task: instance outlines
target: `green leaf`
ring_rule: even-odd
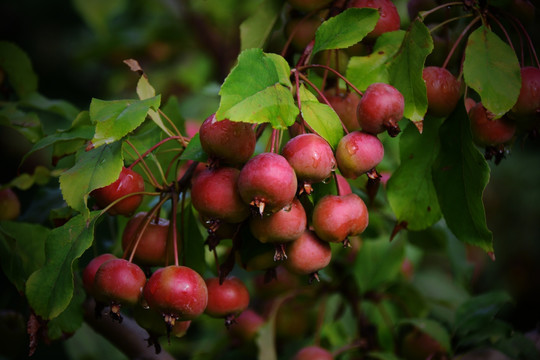
[[[511,297],[505,292],[491,292],[477,296],[470,299],[459,307],[456,312],[456,316],[454,325],[455,331],[464,336],[469,332],[474,331],[481,331],[491,323],[502,307],[511,301]]]
[[[0,110],[0,125],[12,128],[23,136],[33,144],[43,137],[43,132],[42,125],[39,118],[35,112],[25,112],[18,109],[16,105],[11,103],[6,103]]]
[[[497,117],[501,116],[511,109],[516,102],[520,92],[521,84],[520,66],[515,53],[509,45],[504,42],[494,33],[482,25],[469,36],[465,52],[465,58],[463,66],[464,77],[466,84],[472,88],[480,95],[482,103],[485,107]]]
[[[95,127],[89,123],[89,115],[87,111],[83,111],[75,118],[73,126],[67,130],[57,130],[57,132],[43,138],[34,144],[32,148],[25,154],[21,161],[21,164],[33,153],[37,151],[60,142],[68,142],[72,140],[90,140],[94,135]],[[88,119],[88,123],[87,123],[81,119]]]
[[[440,219],[441,213],[432,177],[432,166],[439,152],[439,145],[438,132],[442,119],[430,118],[424,122],[424,133],[420,134],[414,124],[410,123],[400,136],[400,156],[401,164],[388,180],[387,187],[387,196],[389,203],[399,222],[406,222],[409,230],[422,230],[432,225]]]
[[[347,69],[346,76],[356,87],[363,91],[371,84],[380,82],[385,83],[390,83],[388,71],[388,64],[399,49],[405,35],[405,31],[394,31],[383,33],[377,40],[371,53],[366,56],[357,56],[350,58]]]
[[[354,265],[354,277],[360,289],[364,293],[390,283],[398,279],[405,252],[405,243],[399,239],[389,242],[387,238],[379,238],[381,239],[365,241],[357,255]]]
[[[332,49],[340,49],[347,48],[361,41],[367,34],[373,30],[380,16],[378,9],[367,8],[350,8],[336,16],[332,17],[321,24],[318,28],[315,35],[315,42],[312,54],[315,54],[320,51]]]
[[[31,61],[27,54],[15,44],[5,41],[0,41],[0,68],[2,68],[7,76],[12,87],[19,98],[23,98],[32,93],[37,91],[38,87],[38,79],[33,69]]]
[[[40,225],[18,222],[2,221],[0,224],[0,259],[3,272],[10,282],[14,284],[18,291],[24,291],[26,281],[31,274],[42,266],[45,261],[45,240],[50,230]]]
[[[299,92],[301,104],[301,113],[303,118],[313,130],[314,130],[322,137],[335,149],[343,136],[343,128],[340,119],[333,109],[327,105],[319,102],[317,98],[302,84]]]
[[[252,15],[242,22],[240,26],[240,32],[241,50],[244,50],[252,48],[263,48],[263,47],[279,17],[283,2],[282,0],[265,0],[260,4]]]
[[[71,121],[78,115],[79,111],[74,105],[65,100],[50,99],[36,92],[30,94],[20,101],[20,107],[30,108],[57,115],[63,119]],[[54,130],[62,128],[62,124],[56,121],[54,124]],[[49,128],[52,126],[46,126]]]
[[[24,173],[11,180],[9,184],[12,187],[16,187],[22,190],[27,190],[35,184],[44,185],[48,183],[52,176],[56,176],[57,171],[51,171],[47,168],[40,165],[35,167],[33,174]]]
[[[123,161],[121,151],[121,144],[117,142],[112,144],[102,146],[98,148],[87,151],[83,150],[74,166],[63,173],[60,177],[60,187],[64,199],[70,207],[88,216],[87,202],[88,196],[92,190],[106,186],[117,180],[123,165]]]
[[[138,81],[136,90],[140,100],[145,100],[150,99],[155,97],[155,90],[149,82],[148,78],[143,74]],[[175,134],[166,126],[161,118],[160,114],[156,110],[152,109],[148,109],[148,114],[155,124],[165,132],[169,136],[174,136]],[[158,105],[153,107],[156,109],[159,107],[159,103]]]
[[[450,339],[450,335],[447,329],[443,327],[440,323],[434,320],[425,318],[410,318],[401,320],[399,324],[400,326],[407,325],[411,325],[420,330],[434,339],[447,351],[451,349]]]
[[[158,109],[160,104],[160,95],[144,100],[118,100],[106,101],[93,98],[90,107],[90,118],[96,125],[95,135],[91,142],[97,147],[119,140],[137,128],[145,119],[150,109],[151,108]]]
[[[56,317],[52,319],[47,323],[48,337],[51,339],[59,339],[68,334],[73,334],[80,328],[83,322],[83,316],[84,312],[83,308],[83,304],[86,298],[86,294],[79,279],[78,283],[74,290],[73,296],[69,304],[65,310]]]
[[[28,279],[26,289],[26,295],[30,305],[37,315],[45,319],[53,319],[62,313],[70,304],[74,291],[73,267],[75,262],[93,242],[95,223],[101,211],[93,211],[88,219],[81,214],[73,218],[61,227],[53,229],[47,237],[45,245],[45,254],[46,260],[44,266],[32,274]]]
[[[208,155],[204,151],[201,146],[199,133],[196,133],[191,139],[181,156],[180,159],[185,160],[190,160],[199,162],[206,163],[208,159]]]
[[[185,236],[180,235],[182,238],[182,244],[183,252],[182,257],[185,261],[185,265],[196,271],[200,274],[204,274],[206,270],[205,254],[206,247],[204,246],[205,238],[201,233],[198,226],[199,221],[194,215],[192,207],[188,204],[183,210],[187,213],[187,217],[184,223],[185,225]],[[179,224],[182,220],[181,218],[181,213],[177,214]]]
[[[404,117],[416,122],[422,121],[427,109],[427,97],[426,86],[422,76],[425,59],[430,54],[433,49],[433,41],[428,28],[417,18],[411,25],[405,35],[400,49],[394,58],[388,70],[390,79],[390,84],[397,88],[403,95],[405,100]]]
[[[263,53],[261,49],[249,49],[242,52],[238,58],[238,63],[231,71],[222,86],[220,91],[221,99],[219,107],[216,113],[216,119],[221,120],[226,118],[232,121],[237,121],[259,124],[269,122],[275,129],[284,129],[293,124],[298,114],[298,109],[295,105],[291,92],[292,85],[289,78],[290,69],[285,59],[279,55]]]
[[[473,142],[468,118],[463,105],[459,105],[451,116],[446,120],[440,130],[441,147],[439,155],[433,167],[433,178],[441,209],[449,228],[460,241],[478,246],[488,252],[493,252],[492,235],[487,226],[484,206],[482,200],[483,192],[489,180],[490,169],[486,161]]]

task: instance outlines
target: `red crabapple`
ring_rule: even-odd
[[[535,67],[525,67],[521,69],[521,75],[522,83],[520,93],[516,103],[512,108],[512,112],[519,117],[523,117],[540,114],[540,69]]]
[[[384,154],[384,148],[380,140],[374,135],[359,131],[354,131],[344,136],[338,144],[336,151],[336,158],[339,170],[344,177],[353,179],[373,169],[382,161]]]
[[[205,313],[214,318],[226,318],[226,325],[228,326],[233,322],[235,317],[248,307],[250,298],[247,288],[241,280],[235,277],[226,277],[221,284],[218,277],[206,279],[206,284],[208,291],[208,304],[205,310]]]
[[[433,66],[428,66],[423,69],[423,78],[426,84],[428,104],[428,113],[437,117],[446,117],[454,110],[460,97],[460,84],[456,78],[447,70],[445,68]]]
[[[469,114],[471,129],[475,142],[481,146],[494,146],[507,143],[513,138],[516,128],[515,124],[504,117],[495,119],[479,101],[470,111]]]
[[[368,133],[375,135],[387,131],[390,136],[395,137],[400,131],[398,123],[402,118],[404,110],[404,97],[396,88],[388,84],[382,83],[372,83],[365,91],[358,105],[358,121],[362,130]]]
[[[332,254],[330,244],[327,242],[321,240],[314,232],[306,229],[302,235],[299,238],[292,242],[287,244],[287,249],[288,257],[284,264],[287,269],[293,273],[304,275],[310,274],[317,279],[317,272],[327,266],[330,262]]]
[[[400,17],[396,7],[391,0],[352,0],[347,7],[366,8],[373,8],[378,9],[380,16],[374,29],[365,37],[369,39],[374,39],[386,32],[399,30],[400,26]]]
[[[115,201],[129,194],[144,191],[144,181],[141,175],[130,169],[123,167],[121,171],[118,179],[111,184],[101,188],[96,189],[91,192],[91,196],[95,199],[97,204],[102,208],[104,208]],[[117,203],[108,210],[109,214],[114,215],[120,215],[129,216],[134,213],[134,212],[142,202],[142,195],[132,195]]]

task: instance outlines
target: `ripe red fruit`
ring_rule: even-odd
[[[208,298],[207,288],[203,278],[195,271],[188,267],[172,265],[156,270],[148,280],[143,291],[143,295],[149,307],[165,315],[165,320],[168,325],[173,326],[176,320],[191,320],[202,314],[207,306]]]
[[[226,277],[220,285],[219,278],[215,277],[206,280],[206,285],[208,289],[208,304],[206,308],[205,313],[214,318],[225,318],[230,323],[235,317],[248,307],[250,298],[247,288],[241,280],[235,277]]]
[[[136,242],[147,214],[146,212],[140,212],[131,218],[125,227],[122,238],[122,246],[123,250],[131,251],[135,245],[137,246],[134,256],[134,261],[139,264],[150,266],[162,266],[166,263],[167,249],[167,243],[169,228],[169,222],[167,219],[159,218],[157,223],[153,217],[143,232],[137,245],[134,243]]]
[[[238,189],[244,202],[258,208],[261,215],[264,212],[272,213],[292,203],[296,193],[297,185],[297,179],[294,170],[283,156],[273,153],[263,153],[254,157],[247,162],[242,169],[238,178]]]
[[[325,196],[317,202],[313,211],[313,226],[316,233],[322,240],[335,243],[344,241],[349,236],[358,235],[364,231],[368,225],[369,221],[368,210],[363,200],[356,194],[342,195],[344,196],[328,195]]]
[[[350,194],[352,193],[352,189],[350,185],[344,176],[340,175],[341,174],[336,174],[337,181],[337,185],[339,190],[339,195],[345,195]]]
[[[428,103],[428,113],[437,117],[446,117],[454,110],[460,97],[460,84],[454,76],[449,71],[444,68],[433,66],[423,68],[423,78],[426,84]]]
[[[374,39],[386,32],[399,30],[400,26],[400,17],[396,7],[391,0],[352,0],[347,7],[366,8],[364,7],[378,9],[380,16],[374,29],[365,37],[369,39]]]
[[[334,358],[331,353],[327,350],[318,346],[309,346],[301,349],[297,352],[293,359],[294,360],[333,360]]]
[[[287,251],[288,257],[284,263],[286,268],[292,272],[301,275],[313,274],[327,266],[330,262],[332,254],[330,244],[327,242],[321,240],[314,232],[306,229],[300,237],[287,245]]]
[[[325,96],[338,116],[349,132],[352,131],[358,130],[360,126],[358,122],[357,113],[358,105],[360,101],[360,97],[356,93],[350,92],[335,94],[335,95],[327,91],[326,90]]]
[[[273,214],[253,217],[251,218],[249,223],[251,232],[255,238],[264,243],[283,243],[292,241],[298,238],[304,231],[307,225],[307,217],[304,208],[298,199],[294,199],[290,207],[286,207]]]
[[[139,266],[124,259],[111,259],[103,263],[98,269],[95,275],[94,282],[94,290],[96,299],[103,302],[111,301],[111,315],[121,320],[119,313],[120,305],[136,305],[140,300],[143,288],[146,282],[146,276]]]
[[[339,170],[344,177],[353,179],[373,169],[382,161],[384,154],[384,148],[380,140],[374,135],[359,131],[355,131],[348,134],[342,138],[338,144],[336,151],[336,158]]]
[[[310,184],[321,182],[329,178],[336,167],[336,161],[332,149],[326,140],[318,135],[311,133],[299,135],[290,139],[282,149],[282,156],[287,160],[294,170],[298,180],[304,182],[304,188],[307,193],[311,193],[311,188]]]
[[[522,85],[518,99],[512,110],[514,114],[520,117],[523,117],[540,114],[540,69],[533,67],[525,67],[521,69]]]
[[[401,131],[397,123],[403,118],[404,104],[404,97],[396,88],[388,84],[382,83],[372,83],[365,91],[358,105],[358,121],[362,130],[371,134],[378,134],[388,130],[389,136],[395,136]]]
[[[256,138],[251,124],[240,122],[234,122],[227,119],[219,121],[216,120],[215,114],[211,114],[202,124],[199,131],[201,145],[204,151],[208,154],[211,159],[217,159],[229,164],[243,164],[251,157],[254,151],[256,142]]]
[[[109,253],[105,253],[98,256],[91,260],[87,265],[83,271],[82,278],[83,286],[88,294],[95,296],[94,288],[95,278],[96,273],[100,266],[105,262],[109,260],[118,258],[114,255]]]
[[[506,143],[511,140],[515,133],[516,128],[515,123],[512,122],[503,117],[503,118],[494,119],[492,115],[488,112],[481,102],[479,102],[470,110],[469,114],[471,129],[474,141],[481,146],[494,146]]]
[[[226,167],[204,170],[193,179],[191,194],[193,206],[206,218],[211,219],[219,219],[229,223],[239,223],[246,219],[249,215],[249,208],[243,201],[238,191],[237,182],[240,172],[237,168]]]
[[[141,175],[130,169],[123,167],[117,180],[108,186],[96,189],[91,192],[91,196],[95,199],[97,204],[103,209],[113,202],[122,197],[134,193],[144,191],[144,181]],[[142,195],[134,195],[126,198],[116,204],[108,210],[109,214],[114,215],[121,215],[128,216],[132,215],[139,206],[142,201]]]
[[[21,206],[18,197],[14,191],[10,188],[7,188],[0,190],[0,220],[15,220],[20,214],[20,210]]]

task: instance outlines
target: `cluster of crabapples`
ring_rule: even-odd
[[[402,119],[405,105],[403,94],[387,83],[373,83],[362,93],[324,91],[324,101],[331,105],[340,119],[346,132],[334,150],[325,139],[304,126],[302,119],[289,128],[291,137],[280,149],[277,131],[272,132],[270,151],[255,154],[256,144],[264,126],[216,118],[214,113],[202,123],[199,132],[200,145],[208,157],[207,164],[194,164],[181,177],[189,176],[191,204],[209,235],[206,243],[213,252],[222,239],[232,239],[235,250],[246,245],[242,240],[256,241],[271,247],[270,255],[237,260],[246,270],[267,270],[282,265],[294,274],[305,275],[318,280],[318,272],[330,264],[332,255],[331,244],[349,245],[349,237],[358,236],[368,227],[368,209],[362,198],[353,192],[347,180],[366,175],[370,181],[380,181],[376,167],[384,157],[384,147],[378,136],[385,131],[393,138],[400,132],[398,122]],[[99,304],[109,304],[112,317],[121,320],[120,306],[133,306],[135,319],[152,334],[184,336],[191,321],[204,313],[217,318],[224,318],[228,326],[248,307],[250,298],[246,285],[238,278],[231,276],[204,278],[191,268],[179,265],[171,256],[177,255],[176,225],[159,217],[158,208],[133,215],[141,203],[144,186],[143,177],[129,168],[123,168],[118,180],[106,187],[94,190],[91,195],[99,207],[107,207],[110,215],[132,216],[125,227],[122,239],[124,258],[105,253],[93,259],[83,271],[83,285]],[[480,146],[493,147],[506,144],[514,135],[516,125],[508,120],[537,118],[540,105],[540,69],[528,67],[522,70],[523,83],[518,101],[508,116],[495,120],[481,104],[466,100],[474,139]],[[422,71],[427,90],[428,114],[438,117],[446,117],[452,113],[462,95],[462,84],[444,67],[428,66]],[[369,36],[374,38],[384,32],[399,29],[399,16],[391,1],[380,1],[381,22]],[[311,196],[320,182],[335,184],[335,192],[318,197]],[[368,2],[357,0],[350,3],[359,6],[370,6]],[[239,239],[246,231],[250,234],[249,239]],[[142,269],[157,269],[150,273]]]

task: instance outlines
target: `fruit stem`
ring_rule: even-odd
[[[173,128],[178,135],[181,141],[180,141],[183,147],[185,148],[187,145],[184,138],[181,133],[169,117],[160,109],[158,109],[159,114],[162,115]]]
[[[122,257],[125,260],[129,251],[130,255],[128,261],[132,263],[137,248],[139,244],[143,234],[145,231],[148,225],[154,216],[165,202],[170,198],[171,194],[166,194],[145,216],[143,220],[139,225],[137,229],[137,236],[134,241],[131,241],[129,245],[125,250]]]
[[[181,136],[171,136],[160,141],[147,150],[132,163],[129,167],[130,169],[136,165],[139,161],[144,161],[144,158],[150,153],[156,149],[163,144],[171,140],[181,139],[184,141],[186,140]],[[132,145],[130,144],[130,146],[134,146]]]
[[[493,14],[489,13],[488,14],[488,15],[499,27],[504,34],[506,38],[508,43],[512,49],[514,53],[516,52],[511,39],[508,33],[503,25]]]
[[[185,201],[185,192],[183,189],[180,195],[181,195],[181,199],[180,220],[180,233],[181,233],[183,237],[182,246],[182,257],[183,265],[187,264],[186,263],[185,248],[186,237],[184,235],[185,230],[184,229],[185,220],[184,222]],[[178,263],[178,249],[176,243],[175,244],[175,263]]]
[[[361,91],[344,76],[338,71],[328,66],[319,64],[311,64],[302,66],[296,68],[296,70],[300,72],[306,69],[311,68],[322,68],[332,72],[341,79],[351,88],[361,96],[363,96],[363,92]]]
[[[455,2],[452,2],[443,4],[436,7],[432,9],[424,11],[419,12],[418,16],[417,17],[421,19],[423,21],[426,17],[435,12],[441,9],[453,6],[459,5],[463,5],[463,2],[459,1]]]
[[[175,266],[179,266],[178,248],[178,244],[177,242],[178,238],[177,225],[177,220],[176,215],[177,217],[178,198],[178,194],[173,191],[172,196],[172,211],[170,217],[172,235],[173,247]],[[181,223],[181,232],[183,235],[183,220]],[[182,195],[182,200],[184,198]]]
[[[463,15],[446,20],[440,23],[433,27],[428,31],[431,33],[433,33],[439,29],[452,22],[458,20],[473,16],[473,14],[466,14],[464,15]]]
[[[536,67],[540,68],[540,63],[538,58],[533,44],[529,34],[519,19],[518,19],[514,16],[510,14],[505,14],[509,17],[517,24],[523,33],[523,34],[526,38],[529,46],[529,50],[531,55],[531,59],[532,57],[536,63]]]
[[[128,140],[126,140],[126,143],[134,150],[137,155],[138,159],[132,164],[131,164],[129,168],[131,170],[134,165],[138,162],[139,159],[143,167],[143,170],[148,177],[153,187],[157,188],[155,189],[163,190],[163,188],[157,181],[153,175],[151,171],[141,155],[133,144]]]
[[[481,18],[481,16],[479,15],[473,19],[464,29],[456,40],[454,44],[448,54],[442,66],[445,70],[453,54],[457,48],[458,45],[467,32],[471,29],[473,25],[477,23]]]
[[[144,195],[155,196],[160,195],[160,192],[135,192],[123,196],[117,199],[111,203],[100,212],[99,216],[101,216],[105,213],[111,208],[113,207],[120,202],[129,197],[137,195]]]

